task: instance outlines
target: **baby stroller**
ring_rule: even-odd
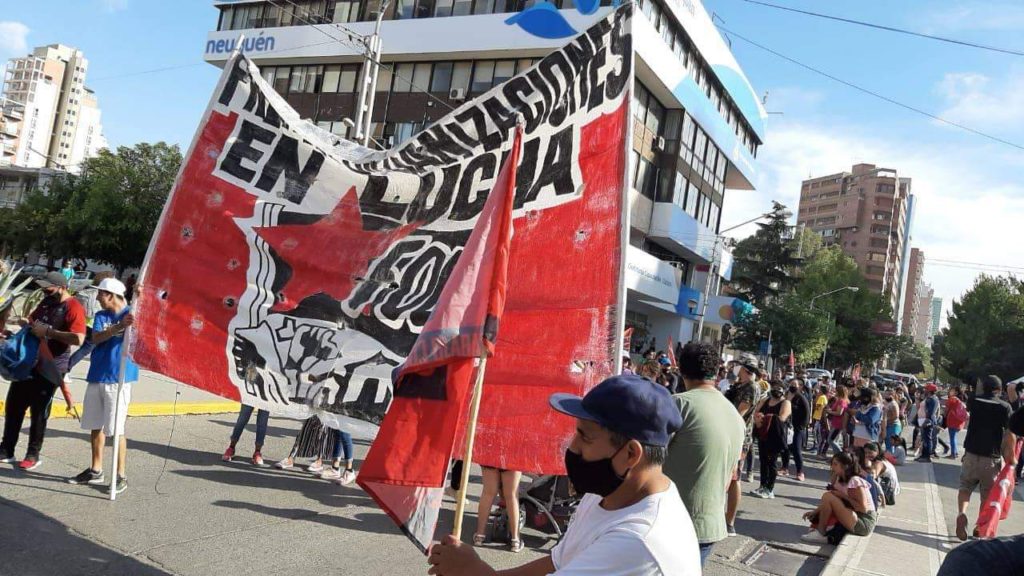
[[[518,492],[520,503],[520,528],[526,526],[541,532],[555,535],[557,539],[562,536],[579,504],[579,497],[571,493],[568,478],[564,476],[539,476],[527,485],[520,487]],[[498,541],[507,540],[507,532],[508,518],[504,501],[500,501],[498,507],[492,514],[492,540]]]

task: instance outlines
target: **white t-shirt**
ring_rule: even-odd
[[[585,494],[564,536],[552,551],[551,558],[556,569],[555,576],[589,576],[599,574],[605,576],[701,576],[698,540],[692,522],[673,482],[666,491],[649,496],[634,505],[619,510],[609,511],[600,507],[601,497],[593,494]]]
[[[728,378],[724,378],[718,382],[718,386],[719,390],[724,394],[730,388],[732,384]]]

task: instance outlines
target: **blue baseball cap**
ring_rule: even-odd
[[[667,447],[672,434],[682,426],[682,417],[667,389],[644,378],[631,374],[624,374],[606,379],[582,397],[566,393],[557,393],[550,396],[549,403],[557,411],[573,417],[593,421],[610,430],[646,445]]]

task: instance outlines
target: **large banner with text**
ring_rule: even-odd
[[[379,423],[392,398],[392,373],[409,352],[463,249],[511,146],[517,123],[523,123],[523,144],[515,181],[515,232],[511,246],[506,308],[494,358],[488,365],[474,460],[487,465],[533,472],[561,473],[564,448],[572,434],[572,423],[548,409],[547,397],[558,390],[582,393],[612,373],[618,350],[624,227],[633,55],[630,30],[631,5],[624,5],[527,71],[464,104],[417,135],[386,151],[364,148],[336,136],[299,117],[243,53],[229,59],[166,206],[140,280],[133,358],[142,366],[204,390],[288,417],[301,418],[314,414],[331,427],[345,427],[347,416]]]

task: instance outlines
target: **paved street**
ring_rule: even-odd
[[[44,451],[44,466],[24,474],[8,466],[0,467],[0,503],[4,522],[0,523],[0,539],[7,551],[0,571],[2,575],[103,574],[244,575],[257,566],[263,574],[327,571],[342,574],[383,575],[425,573],[425,560],[357,486],[340,488],[302,472],[253,467],[247,463],[253,438],[251,426],[240,442],[238,461],[225,465],[219,459],[234,419],[232,414],[200,416],[130,418],[129,490],[112,503],[99,488],[68,486],[63,479],[84,469],[88,456],[87,436],[72,419],[53,419]],[[705,574],[716,576],[742,574],[813,575],[821,573],[834,548],[809,546],[798,541],[805,529],[799,516],[814,505],[826,480],[825,463],[811,459],[806,483],[780,477],[774,501],[745,497],[737,525],[740,535],[717,545]],[[927,555],[939,561],[952,544],[958,462],[939,459],[933,466],[942,510],[927,511],[925,498],[927,467],[916,463],[901,468],[905,493],[896,507],[884,512],[893,521],[883,521],[863,552],[861,568],[874,564],[875,570],[846,572],[852,574],[934,574]],[[495,566],[510,567],[541,555],[555,542],[529,529],[524,534],[527,550],[515,556],[498,547],[482,551]],[[273,418],[264,452],[269,462],[287,453],[299,422]],[[1003,534],[1024,532],[1024,515],[1018,507],[1004,525]],[[370,440],[356,437],[357,460],[364,456]],[[449,502],[441,522],[450,527],[453,507]],[[940,530],[929,530],[929,518]]]

